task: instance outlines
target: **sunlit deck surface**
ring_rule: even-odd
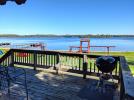
[[[117,90],[113,89],[114,90],[108,90],[108,92],[104,93],[99,92],[99,89],[94,89],[96,88],[96,84],[99,78],[95,77],[88,76],[87,79],[83,79],[82,76],[83,75],[66,72],[59,72],[59,75],[56,74],[55,71],[53,71],[49,69],[39,69],[38,67],[37,71],[34,71],[33,68],[26,67],[25,69],[27,73],[27,81],[29,97],[29,100],[118,100],[118,94]],[[23,89],[20,88],[22,87],[17,86],[13,86],[11,92],[16,90],[14,88],[18,88],[18,90],[16,91],[17,95],[14,95],[11,93],[10,99],[8,99],[8,96],[6,95],[2,95],[0,99],[1,100],[25,100],[25,94]]]

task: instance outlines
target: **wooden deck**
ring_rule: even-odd
[[[96,65],[95,62],[98,57],[103,56],[101,55],[91,55],[85,54],[67,53],[55,51],[48,51],[30,50],[14,49],[10,49],[0,60],[0,65],[5,66],[14,66],[15,64],[27,66],[32,66],[32,68],[30,69],[26,69],[27,71],[29,99],[30,100],[69,100],[67,99],[76,100],[113,100],[115,96],[113,95],[116,94],[119,98],[116,100],[123,100],[125,99],[130,100],[134,100],[134,87],[133,89],[134,84],[133,77],[129,68],[126,60],[125,57],[121,56],[111,56],[116,59],[117,63],[116,62],[115,68],[112,73],[113,78],[119,81],[118,85],[120,89],[119,90],[120,98],[118,94],[118,91],[115,93],[116,89],[112,90],[112,89],[106,91],[105,93],[101,94],[101,89],[96,89],[97,84],[96,86],[97,81],[96,77],[88,77],[91,76],[97,76],[102,74],[102,72],[98,70]],[[60,66],[63,66],[68,69],[68,74],[64,71],[63,75],[56,75],[55,73],[51,73],[50,70],[48,72],[40,71],[33,71],[40,68],[47,69],[51,67],[52,67],[51,71],[52,69],[56,69],[57,70],[61,68]],[[25,94],[23,90],[19,88],[21,87],[13,84],[12,87],[13,92],[15,88],[19,90],[15,93],[19,93],[12,99],[10,98],[10,100],[25,100],[23,94]],[[7,97],[6,92],[2,94],[1,90],[0,93],[0,100],[8,100]],[[1,99],[5,97],[7,98],[5,99]],[[12,94],[10,97],[13,97]],[[19,54],[23,54],[23,56],[21,55]],[[78,74],[78,73],[82,75],[78,75]],[[70,74],[73,73],[75,74]]]
[[[35,71],[34,72],[33,68],[27,67],[25,69],[27,73],[27,81],[29,97],[29,100],[94,100],[118,100],[118,92],[116,89],[111,92],[107,92],[103,93],[99,92],[99,90],[95,90],[96,84],[98,80],[98,78],[96,77],[87,76],[87,79],[83,79],[82,77],[83,77],[82,75],[73,73],[65,72],[60,72],[59,75],[56,74],[54,70],[44,69],[39,69],[39,68]],[[24,89],[21,89],[21,86],[16,86],[15,83],[12,87],[11,92],[13,91],[17,93],[17,95],[11,93],[10,99],[9,98],[6,93],[1,94],[0,99],[0,100],[26,100],[25,96],[25,92]],[[96,93],[98,94],[100,95],[96,95]],[[109,94],[106,94],[107,93]]]

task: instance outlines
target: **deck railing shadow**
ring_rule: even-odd
[[[95,59],[101,55],[93,55],[83,54],[69,53],[53,51],[48,51],[30,50],[26,50],[12,49],[0,59],[0,64],[9,66],[9,65],[13,66],[15,64],[23,65],[32,66],[35,71],[37,67],[38,68],[49,68],[51,67],[53,69],[59,70],[60,68],[67,69],[72,72],[83,74],[83,78],[85,79],[87,75],[92,75],[99,76],[101,73],[97,68],[95,64]],[[117,61],[116,67],[114,71],[112,73],[113,77],[119,81],[120,89],[120,100],[122,100],[125,98],[134,98],[134,79],[129,68],[125,59],[125,57],[121,56],[113,56]]]
[[[49,99],[54,100],[58,99],[59,100],[66,99],[75,100],[73,99],[79,100],[81,97],[80,93],[84,90],[82,89],[89,85],[92,85],[92,83],[96,83],[97,81],[97,79],[93,78],[82,79],[82,75],[74,74],[66,72],[65,73],[61,72],[60,71],[58,75],[56,72],[57,71],[52,71],[40,68],[38,68],[35,70],[34,70],[29,66],[26,67],[26,66],[15,65],[15,67],[17,67],[24,68],[27,74],[27,82],[29,94],[29,98],[33,100],[36,100],[37,98],[42,100]],[[83,96],[82,98],[84,98]]]

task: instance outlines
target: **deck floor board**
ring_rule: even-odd
[[[25,68],[25,69],[27,73],[27,81],[29,96],[29,100],[88,100],[90,99],[86,96],[88,95],[92,96],[89,94],[84,92],[88,91],[89,90],[84,90],[86,86],[93,85],[91,84],[98,81],[97,78],[93,77],[93,78],[88,77],[87,79],[83,79],[82,76],[82,75],[75,74],[71,74],[68,72],[63,72],[58,75],[55,74],[55,72],[50,72],[47,70],[46,72],[45,70],[41,71],[42,70],[34,71],[33,69]],[[15,96],[11,96],[10,99],[11,100],[26,100],[25,97],[24,89],[19,89],[21,90],[19,94]],[[3,97],[1,95],[0,100],[3,98],[5,99],[2,100],[7,100],[8,100],[7,96],[3,96]],[[14,88],[12,88],[12,91],[14,91]],[[83,95],[82,97],[82,93],[84,93]],[[20,88],[19,85],[18,88]],[[6,99],[4,98],[5,97],[6,97]],[[81,96],[80,94],[81,92]]]

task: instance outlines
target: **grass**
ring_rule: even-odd
[[[134,52],[110,52],[109,55],[120,56],[125,56],[126,59],[130,69],[131,69],[132,74],[134,75]],[[95,52],[91,54],[105,55],[107,54],[104,52]]]

